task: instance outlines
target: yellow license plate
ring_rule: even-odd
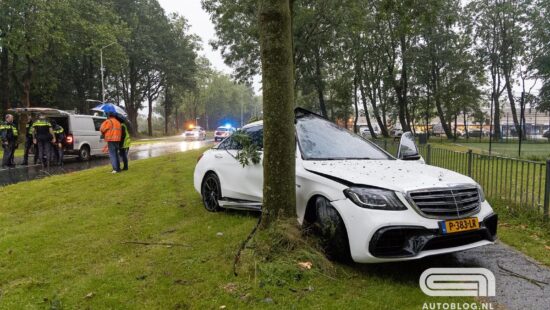
[[[455,233],[479,229],[480,225],[479,224],[478,218],[465,218],[467,219],[451,220],[438,222],[443,234]]]

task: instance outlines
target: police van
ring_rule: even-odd
[[[102,123],[107,117],[96,115],[87,115],[77,114],[73,112],[49,108],[44,108],[32,107],[30,108],[18,108],[10,109],[9,112],[20,116],[25,115],[27,120],[29,115],[33,115],[35,120],[37,115],[42,114],[49,120],[54,121],[63,128],[66,134],[66,138],[63,142],[65,154],[76,155],[82,160],[87,161],[93,156],[103,154],[103,148],[105,143],[99,130]],[[20,121],[23,118],[19,117]]]

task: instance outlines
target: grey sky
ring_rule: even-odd
[[[231,73],[232,71],[223,61],[222,57],[219,51],[213,51],[208,41],[216,37],[214,27],[210,19],[209,14],[204,11],[201,6],[201,0],[159,0],[159,2],[168,14],[169,13],[175,12],[187,18],[191,26],[191,32],[200,36],[202,40],[203,49],[201,52],[205,57],[209,59],[213,67],[216,69],[226,73]]]

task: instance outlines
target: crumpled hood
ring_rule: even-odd
[[[352,183],[389,189],[404,192],[419,189],[454,186],[458,184],[476,184],[474,180],[461,174],[445,169],[411,161],[393,160],[335,160],[333,161],[303,161],[303,166],[307,170],[345,180]]]

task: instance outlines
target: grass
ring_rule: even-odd
[[[504,202],[500,201],[496,201],[492,203],[493,208],[499,213],[499,220],[498,235],[500,240],[542,263],[550,267],[550,225],[543,222],[537,214],[526,212],[519,212]]]
[[[543,161],[550,157],[550,143],[542,142],[538,143],[526,142],[522,143],[522,148],[521,157],[518,156],[518,148],[519,146],[517,142],[511,142],[509,143],[492,143],[491,150],[491,154],[496,155],[514,158],[520,158],[539,161]],[[470,149],[474,152],[480,154],[489,154],[489,142],[466,142],[463,140],[459,140],[456,142],[438,142],[434,139],[434,143],[430,142],[432,145],[458,151],[467,151]]]
[[[206,308],[213,309],[222,306],[229,308],[369,308],[384,309],[421,308],[424,302],[442,300],[425,296],[418,287],[418,276],[431,263],[412,265],[406,263],[377,266],[331,264],[305,241],[295,227],[293,237],[281,238],[271,246],[269,257],[256,255],[254,249],[244,250],[237,278],[232,273],[232,262],[237,249],[256,223],[257,215],[240,212],[209,213],[203,209],[200,197],[194,190],[192,184],[193,169],[200,151],[183,153],[133,162],[129,171],[114,176],[104,167],[7,186],[0,189],[0,201],[5,202],[0,205],[0,309],[82,309]],[[175,244],[171,246],[131,244],[127,241]],[[297,264],[302,261],[312,261],[312,270],[301,269]],[[444,301],[471,301],[467,299],[448,299]],[[251,245],[261,248],[262,242]]]

